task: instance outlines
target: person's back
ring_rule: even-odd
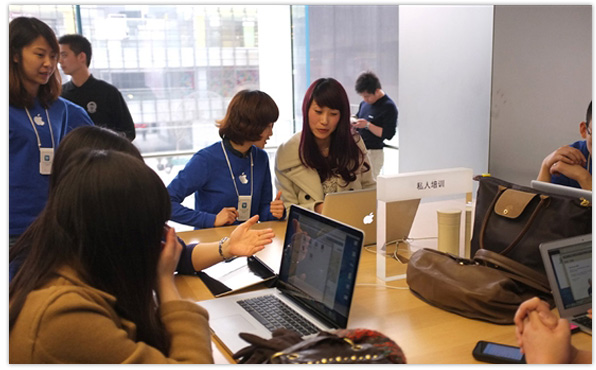
[[[117,309],[115,297],[89,285],[71,268],[65,267],[56,272],[56,277],[40,288],[30,293],[16,323],[10,332],[9,339],[9,363],[163,363],[168,362],[164,354],[147,344],[136,342],[137,327],[133,322],[122,317]],[[159,310],[170,315],[183,314],[198,321],[190,327],[186,321],[164,319],[164,325],[182,340],[187,346],[177,348],[169,357],[194,359],[195,363],[206,363],[212,361],[209,351],[195,349],[201,345],[210,346],[208,335],[202,343],[196,339],[203,334],[201,326],[207,326],[206,315],[200,307],[191,302],[175,301],[163,306]],[[192,304],[192,308],[191,312],[186,312]]]
[[[69,159],[75,152],[83,148],[96,149],[105,149],[121,151],[132,155],[141,160],[143,160],[141,155],[136,146],[124,137],[117,133],[109,129],[97,126],[88,125],[78,127],[69,132],[63,139],[55,153],[52,165],[52,176],[48,178],[49,186],[49,192],[51,193],[61,175],[61,173]],[[21,243],[21,249],[11,248],[9,254],[10,258],[9,271],[9,283],[16,273],[24,257],[27,253],[27,243]],[[32,234],[27,228],[20,237],[30,241]],[[36,216],[43,208],[45,202],[37,206],[40,208],[35,214]],[[30,193],[25,191],[24,196],[32,197]],[[16,160],[13,164],[19,168],[18,163]],[[34,218],[31,223],[35,224],[37,222]]]
[[[136,135],[133,120],[123,96],[116,87],[103,80],[97,79],[90,73],[89,69],[92,53],[91,43],[84,37],[77,34],[61,36],[59,40],[60,48],[60,64],[64,73],[71,76],[71,80],[62,85],[62,97],[71,101],[85,109],[96,125],[107,127],[115,131],[124,133],[129,140],[133,141]]]
[[[9,362],[17,363],[213,363],[207,312],[195,303],[181,298],[174,282],[174,274],[182,249],[173,229],[164,229],[170,210],[169,196],[160,178],[138,158],[116,151],[82,149],[71,156],[65,165],[44,209],[32,231],[31,248],[9,287]],[[15,248],[25,241],[21,238]]]

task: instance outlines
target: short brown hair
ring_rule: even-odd
[[[220,137],[228,139],[237,144],[242,145],[246,141],[258,141],[262,133],[270,123],[274,123],[279,118],[279,111],[277,105],[269,95],[264,92],[257,90],[242,90],[235,95],[228,106],[225,117],[217,122]]]
[[[10,22],[9,27],[9,104],[18,108],[33,107],[35,97],[29,95],[22,83],[23,72],[21,63],[14,62],[15,55],[19,61],[22,61],[22,50],[40,36],[44,38],[55,53],[59,56],[59,45],[54,32],[49,26],[37,18],[29,17],[17,17]],[[47,83],[40,86],[37,97],[43,107],[47,108],[61,95],[61,79],[59,71],[55,70]]]

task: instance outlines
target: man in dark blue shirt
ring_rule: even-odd
[[[353,120],[353,126],[358,130],[364,141],[372,165],[373,177],[375,181],[383,166],[384,160],[383,148],[385,139],[389,140],[395,135],[397,127],[398,110],[393,100],[382,90],[380,82],[377,76],[373,73],[369,71],[361,74],[356,81],[355,88],[356,92],[361,96],[363,100],[360,104],[357,115],[357,119]]]
[[[583,139],[567,146],[564,146],[554,151],[543,160],[537,180],[589,190],[592,190],[592,161],[591,157],[592,143],[592,102],[590,102],[586,115],[586,121],[582,121],[579,126],[579,132]]]

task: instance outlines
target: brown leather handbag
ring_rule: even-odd
[[[592,233],[592,207],[591,202],[585,199],[558,195],[541,192],[531,188],[514,184],[500,179],[488,176],[477,176],[473,178],[479,182],[474,220],[473,235],[471,242],[471,256],[478,250],[486,249],[506,256],[543,274],[544,269],[538,246],[544,242],[580,235]]]
[[[501,324],[512,324],[515,313],[520,304],[526,300],[536,296],[552,304],[552,298],[548,281],[545,276],[511,259],[487,250],[479,250],[472,259],[462,258],[432,249],[424,248],[413,253],[407,266],[406,279],[410,289],[416,295],[430,304],[465,317]]]

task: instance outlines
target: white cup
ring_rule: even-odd
[[[438,233],[438,251],[444,252],[459,256],[460,232],[461,214],[461,210],[457,209],[437,209]]]

